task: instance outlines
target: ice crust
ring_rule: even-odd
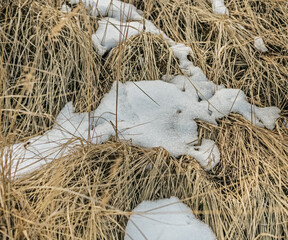
[[[216,236],[208,225],[195,218],[190,208],[176,197],[172,197],[168,199],[163,199],[156,201],[145,201],[141,203],[134,209],[126,227],[124,240],[146,240],[144,239],[154,240],[216,240]]]

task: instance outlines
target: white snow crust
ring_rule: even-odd
[[[146,239],[153,240],[216,240],[216,236],[208,225],[197,219],[193,214],[190,208],[175,197],[171,197],[170,199],[163,199],[156,201],[145,201],[139,204],[134,210],[127,224],[125,232],[126,232],[124,240],[144,240]]]
[[[264,42],[262,38],[258,36],[254,38],[254,45],[256,49],[262,52],[266,52],[268,51],[267,47],[266,47]]]

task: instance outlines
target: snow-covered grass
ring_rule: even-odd
[[[187,204],[197,218],[210,226],[218,239],[268,239],[272,236],[285,239],[288,234],[287,223],[287,198],[288,173],[287,160],[288,138],[284,120],[287,116],[287,29],[287,3],[283,1],[205,1],[201,0],[189,1],[180,0],[128,1],[134,5],[124,16],[117,15],[117,7],[112,9],[108,1],[102,1],[102,5],[87,10],[84,5],[73,5],[61,12],[63,1],[34,1],[28,2],[19,0],[7,5],[6,1],[1,1],[0,53],[1,155],[0,220],[1,226],[0,237],[15,239],[27,238],[34,239],[76,238],[87,239],[124,239],[125,228],[132,210],[144,200],[155,200],[176,196]],[[207,139],[214,141],[221,155],[221,162],[212,170],[207,172],[189,155],[173,157],[163,148],[146,149],[128,142],[117,143],[111,142],[95,146],[84,140],[93,138],[89,128],[95,128],[93,114],[104,94],[108,93],[114,79],[129,83],[119,85],[119,106],[129,103],[121,91],[121,87],[134,85],[128,81],[157,80],[164,76],[167,81],[171,81],[170,75],[192,74],[194,65],[202,69],[209,80],[208,85],[223,85],[227,88],[238,89],[232,95],[210,89],[218,107],[230,100],[240,115],[231,113],[232,108],[224,108],[225,115],[214,116],[218,123],[195,119],[194,125],[199,144]],[[31,150],[29,138],[57,126],[54,121],[62,108],[72,100],[78,114],[73,112],[72,116],[85,116],[88,124],[74,124],[70,124],[75,130],[73,138],[69,136],[68,143],[75,141],[78,145],[72,145],[73,154],[55,160],[21,179],[11,180],[9,162],[16,155],[3,151],[5,145],[26,139],[24,148]],[[109,25],[111,29],[101,31],[101,21],[108,16],[130,23],[136,31],[134,37],[122,36],[123,45],[112,45],[113,49],[108,53],[106,48],[97,52],[106,43],[101,38],[104,32],[108,37],[114,27]],[[262,114],[260,119],[255,108],[278,106],[282,115],[277,121],[269,119],[270,114]],[[154,24],[166,34],[139,33],[142,16],[149,21],[144,24],[148,29]],[[254,44],[255,36],[261,36],[268,51],[260,52]],[[244,112],[237,104],[238,97],[245,100],[245,94],[250,104],[246,102]],[[67,144],[57,140],[61,132],[56,134],[53,144],[61,149]],[[205,87],[200,93],[195,105],[204,100]],[[190,54],[182,59],[177,49]],[[209,106],[209,114],[218,114]],[[139,23],[135,27],[132,23],[138,17]],[[86,136],[75,134],[84,130]],[[73,123],[73,119],[65,119],[69,123]],[[182,100],[180,95],[174,103]],[[217,13],[216,5],[221,8]],[[129,29],[125,23],[123,29]],[[146,114],[138,112],[137,116]],[[137,90],[130,92],[135,95]]]
[[[66,105],[59,114],[54,127],[43,135],[32,138],[27,142],[13,145],[9,148],[13,157],[12,174],[18,176],[36,169],[43,165],[72,151],[75,146],[85,142],[99,144],[105,142],[117,132],[120,140],[130,140],[135,144],[146,147],[163,147],[173,156],[189,155],[194,157],[205,169],[210,170],[220,162],[220,153],[217,145],[214,141],[207,139],[202,139],[202,143],[198,142],[198,135],[196,119],[208,122],[213,124],[217,124],[216,120],[226,116],[230,113],[238,113],[257,126],[265,127],[271,130],[275,128],[275,122],[279,116],[280,109],[273,107],[260,108],[249,104],[243,92],[238,89],[226,89],[222,86],[218,86],[208,81],[199,68],[195,68],[191,77],[180,75],[173,78],[168,82],[157,80],[152,81],[128,82],[124,84],[119,83],[118,90],[118,125],[116,130],[116,110],[116,83],[114,83],[110,91],[105,95],[97,109],[89,114],[85,113],[76,113],[71,101]]]

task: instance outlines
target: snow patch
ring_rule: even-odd
[[[208,80],[199,68],[194,68],[195,74],[188,78],[181,75],[175,77],[169,82],[164,82],[160,80],[152,81],[128,82],[124,84],[119,83],[118,98],[118,134],[120,139],[127,140],[131,139],[133,143],[146,147],[164,147],[172,156],[188,155],[192,156],[207,170],[212,169],[220,160],[220,153],[214,141],[206,139],[202,139],[202,145],[198,141],[196,118],[213,124],[217,124],[216,120],[233,112],[238,113],[258,126],[273,129],[275,125],[275,121],[279,116],[280,109],[274,107],[260,108],[250,104],[241,90],[235,89],[227,89],[222,86],[218,86]],[[90,127],[87,113],[75,113],[71,102],[64,107],[56,119],[57,124],[42,136],[31,139],[29,144],[24,147],[23,143],[13,145],[13,156],[20,161],[17,174],[32,170],[62,155],[74,150],[75,146],[88,141],[99,144],[108,140],[110,136],[115,135],[116,83],[114,83],[109,93],[105,95],[97,109],[91,113]],[[12,172],[17,172],[15,164]]]
[[[229,10],[227,8],[224,3],[224,0],[211,0],[212,4],[212,8],[214,13],[221,15],[225,15],[229,16]]]
[[[263,39],[260,37],[258,36],[254,38],[254,45],[256,49],[262,52],[267,52],[268,50],[264,43]]]
[[[135,36],[142,32],[143,28],[142,24],[138,22],[122,22],[116,19],[112,18],[104,18],[98,21],[99,26],[96,32],[92,36],[92,40],[94,47],[99,55],[101,55],[101,56],[111,49],[115,47],[120,43],[133,36]]]
[[[190,208],[176,197],[172,197],[169,199],[163,199],[156,201],[145,201],[141,203],[134,209],[125,229],[125,240],[143,240],[147,239],[152,240],[176,240],[180,239],[183,240],[216,240],[216,236],[208,225],[197,219],[193,214]]]
[[[70,0],[71,5],[72,4],[76,4],[82,2],[87,10],[88,10],[91,16],[98,17],[108,17],[113,18],[119,21],[123,21],[125,22],[131,20],[142,20],[141,11],[137,10],[137,8],[131,4],[122,2],[117,0]]]
[[[63,4],[60,11],[64,13],[66,13],[66,14],[71,12],[71,9],[68,5],[64,4]]]

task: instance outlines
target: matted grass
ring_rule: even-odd
[[[120,72],[120,76],[119,80],[122,82],[131,81],[154,80],[159,80],[164,76],[181,74],[181,70],[178,66],[177,59],[174,57],[173,52],[165,41],[162,36],[155,35],[150,33],[143,33],[138,36],[129,38],[122,46],[116,47],[110,52],[105,63],[104,67],[108,69],[107,72],[112,79],[117,79],[118,69]],[[120,65],[119,62],[119,58],[121,58]]]
[[[195,64],[201,68],[209,79],[218,84],[222,84],[230,88],[241,88],[250,98],[251,102],[260,106],[269,106],[274,105],[282,109],[288,109],[288,37],[288,8],[287,1],[283,0],[274,1],[270,0],[261,1],[255,0],[246,0],[224,1],[230,12],[229,18],[225,16],[213,14],[210,0],[195,0],[191,1],[183,0],[133,0],[128,0],[124,2],[133,2],[135,6],[144,11],[144,16],[150,20],[170,37],[177,42],[182,42],[191,47],[194,53],[193,60]],[[269,50],[267,53],[262,53],[256,50],[253,44],[255,36],[261,36]]]
[[[194,50],[193,62],[203,70],[209,79],[218,84],[241,89],[249,96],[250,102],[259,106],[278,106],[283,112],[273,131],[256,127],[240,116],[233,113],[220,120],[217,126],[199,121],[199,140],[204,137],[214,139],[221,153],[221,162],[213,171],[205,172],[193,158],[186,156],[175,159],[162,148],[146,149],[126,142],[119,143],[111,142],[101,145],[80,146],[76,153],[54,161],[41,169],[19,179],[12,179],[4,173],[5,158],[1,158],[0,167],[0,239],[122,239],[127,221],[132,209],[143,200],[153,200],[172,196],[176,196],[189,206],[197,217],[211,226],[218,239],[288,239],[288,132],[283,123],[288,115],[288,77],[287,62],[288,8],[287,1],[257,1],[247,0],[225,1],[230,13],[229,18],[212,14],[210,1],[164,0],[138,0],[133,3],[144,11],[144,16],[150,19],[173,40],[184,43]],[[82,5],[74,6],[71,15],[60,14],[61,1],[25,1],[19,0],[7,5],[7,1],[0,1],[0,75],[1,145],[41,133],[52,125],[57,114],[67,101],[73,100],[78,112],[90,110],[96,107],[115,79],[125,82],[160,78],[164,74],[177,74],[179,70],[176,60],[161,37],[148,34],[142,34],[132,38],[103,57],[97,56],[92,46],[91,35],[97,28],[97,19],[89,17]],[[254,36],[261,36],[269,49],[268,53],[260,53],[253,46]]]
[[[215,170],[206,173],[192,157],[184,156],[177,159],[170,157],[166,150],[160,148],[146,149],[123,142],[121,143],[109,142],[103,145],[90,145],[86,147],[79,147],[79,151],[67,157],[55,160],[42,169],[13,182],[1,190],[2,217],[2,234],[9,236],[13,239],[21,239],[26,234],[31,239],[66,239],[75,237],[75,239],[121,239],[124,235],[124,230],[131,210],[143,200],[153,200],[173,196],[177,196],[190,206],[195,215],[200,219],[211,226],[219,239],[269,239],[273,236],[278,239],[286,239],[288,235],[287,219],[288,213],[288,168],[287,164],[288,144],[288,137],[282,134],[281,130],[273,132],[255,127],[242,118],[232,115],[227,119],[223,119],[218,126],[209,125],[203,122],[199,123],[201,137],[210,135],[214,136],[222,155],[222,160]]]
[[[68,101],[73,100],[77,111],[85,111],[96,108],[105,93],[110,90],[111,82],[107,77],[104,79],[105,70],[102,66],[101,60],[93,49],[91,37],[97,23],[87,15],[86,10],[80,5],[67,15],[64,14],[44,1],[23,1],[19,0],[7,5],[3,5],[1,9],[0,22],[0,99],[1,119],[0,123],[2,136],[9,136],[9,142],[47,130],[53,123],[54,118]]]

